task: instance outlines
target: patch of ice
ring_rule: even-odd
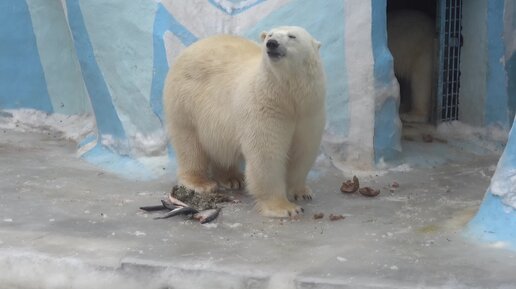
[[[146,233],[141,231],[135,231],[133,234],[133,235],[138,236],[146,236]]]
[[[13,219],[11,218],[4,218],[3,221],[6,222],[13,222]]]

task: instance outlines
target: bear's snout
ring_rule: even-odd
[[[269,39],[266,44],[266,47],[269,49],[275,49],[279,47],[279,44],[277,40],[273,39]]]
[[[286,50],[284,46],[280,46],[280,44],[277,40],[273,39],[269,39],[266,43],[265,45],[267,49],[267,53],[270,58],[275,61],[280,59],[284,57],[286,54]]]

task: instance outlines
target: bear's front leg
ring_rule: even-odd
[[[254,125],[243,132],[242,139],[242,149],[246,162],[246,168],[245,177],[248,191],[256,198],[256,205],[261,214],[268,217],[284,217],[295,216],[301,213],[303,209],[297,205],[289,201],[287,197],[286,173],[288,154],[294,130],[294,124],[283,121],[271,119],[266,119],[259,122],[254,122]]]
[[[325,125],[325,119],[324,110],[319,113],[312,117],[303,119],[298,123],[289,154],[289,158],[287,174],[287,185],[288,195],[290,199],[299,200],[312,200],[312,191],[306,184],[306,179],[308,174],[316,159]]]

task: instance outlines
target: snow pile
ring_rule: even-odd
[[[78,260],[70,258],[52,258],[43,254],[15,251],[2,251],[0,254],[0,282],[3,288],[46,289],[59,289],[64,288],[85,289],[108,288],[124,288],[128,289],[151,288],[159,288],[156,284],[148,283],[149,280],[141,279],[137,279],[133,276],[124,276],[113,271],[101,270],[86,265]]]
[[[0,111],[0,129],[7,129],[22,132],[50,133],[57,134],[62,138],[79,143],[84,140],[86,136],[96,134],[96,125],[94,117],[88,114],[80,115],[49,114],[38,110],[30,109],[18,109],[14,110],[4,110]],[[121,154],[131,154],[138,157],[149,156],[162,156],[166,154],[167,139],[164,130],[160,129],[152,133],[146,134],[137,131],[135,135],[129,136],[129,141],[125,140],[119,140],[111,135],[102,135],[101,140],[102,145]]]
[[[130,136],[132,153],[137,156],[158,156],[166,154],[168,140],[165,133],[161,128],[149,134],[144,134],[140,132],[136,132],[133,136]]]
[[[230,275],[220,272],[205,271],[204,265],[200,264],[196,268],[184,269],[166,268],[166,265],[153,267],[153,270],[144,270],[132,267],[117,269],[89,265],[75,258],[57,258],[36,252],[13,250],[0,250],[0,288],[46,289],[63,289],[67,288],[80,289],[114,288],[135,289],[145,288],[150,289],[172,288],[179,289],[214,288],[247,288],[250,282],[245,275]],[[157,270],[160,266],[164,270]]]
[[[94,133],[96,129],[95,121],[93,116],[88,114],[80,115],[49,114],[41,111],[30,109],[19,109],[15,110],[8,110],[0,111],[0,129],[8,129],[21,132],[59,133],[62,138],[74,141],[79,142],[88,135]]]
[[[516,169],[503,167],[499,165],[491,181],[490,190],[493,195],[496,195],[501,197],[504,204],[516,209]]]

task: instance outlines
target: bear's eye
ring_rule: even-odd
[[[289,35],[287,36],[291,39],[296,39],[296,36],[294,35]]]

